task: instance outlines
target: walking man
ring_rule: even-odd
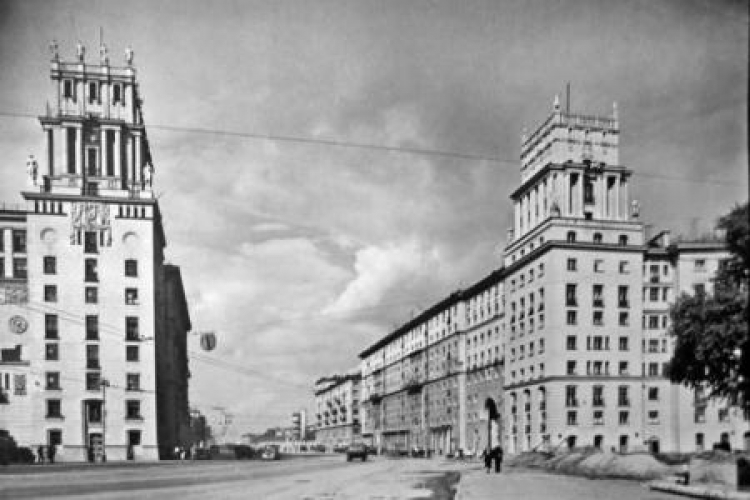
[[[493,451],[494,458],[495,462],[495,472],[500,474],[501,470],[502,463],[503,457],[503,450],[501,446],[497,445]]]

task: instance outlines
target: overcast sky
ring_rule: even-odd
[[[680,234],[710,228],[717,217],[747,196],[747,14],[744,2],[707,0],[529,1],[139,1],[0,1],[0,200],[19,202],[29,152],[43,158],[43,135],[36,119],[1,116],[5,113],[42,114],[49,91],[49,40],[58,39],[62,59],[72,59],[79,38],[94,59],[102,26],[113,64],[123,64],[125,46],[133,47],[155,167],[155,189],[159,195],[168,238],[167,259],[181,267],[195,330],[216,330],[220,346],[208,355],[218,362],[191,359],[190,401],[203,409],[222,405],[236,416],[232,434],[288,423],[293,409],[312,408],[312,383],[321,375],[356,368],[359,352],[425,307],[497,268],[512,212],[508,196],[519,181],[519,137],[523,127],[534,128],[550,114],[554,96],[572,82],[571,110],[588,114],[610,114],[613,100],[619,103],[622,163],[635,171],[631,195],[641,201],[645,221]],[[215,130],[462,153],[501,160],[467,159],[164,129],[157,126]],[[189,347],[199,353],[198,336],[192,336]]]

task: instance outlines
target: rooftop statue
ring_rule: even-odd
[[[33,185],[37,185],[38,171],[38,164],[33,154],[29,156],[26,163],[27,168],[27,172],[30,181]]]
[[[129,66],[132,65],[134,53],[133,49],[131,47],[127,47],[125,50],[125,56],[126,62]]]
[[[83,61],[85,56],[85,47],[81,41],[80,40],[77,44],[76,49],[77,56],[79,60],[79,61]]]

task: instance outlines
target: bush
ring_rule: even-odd
[[[33,451],[28,447],[19,447],[16,452],[16,462],[24,464],[31,464],[35,462],[35,455]]]

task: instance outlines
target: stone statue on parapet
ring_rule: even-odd
[[[132,65],[134,53],[133,49],[131,47],[127,47],[125,50],[125,57],[126,63],[130,66]]]
[[[55,61],[59,60],[59,47],[57,41],[53,39],[50,43],[49,48],[52,55],[52,59]]]
[[[149,163],[149,164],[145,165],[143,169],[144,188],[148,188],[151,189],[152,187],[154,171],[153,165]]]
[[[83,61],[85,57],[85,47],[81,41],[78,41],[76,48],[77,58],[78,56],[79,61]]]
[[[27,167],[27,174],[31,183],[34,185],[37,185],[38,171],[38,164],[34,156],[35,155],[29,155],[26,165]]]

